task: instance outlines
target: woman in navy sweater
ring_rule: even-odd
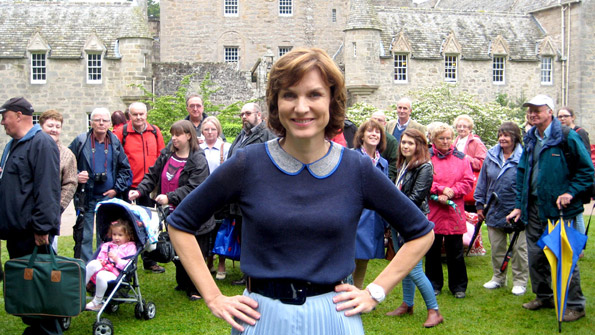
[[[268,334],[291,330],[297,334],[364,334],[360,313],[370,312],[399,281],[403,279],[426,252],[433,241],[432,225],[418,208],[393,186],[391,181],[370,163],[369,159],[354,151],[347,150],[329,140],[343,127],[346,96],[343,75],[328,55],[320,49],[296,49],[281,57],[271,68],[267,90],[268,124],[281,137],[265,143],[252,145],[240,150],[187,197],[168,218],[171,238],[182,262],[214,315],[225,320],[234,327],[233,334]],[[242,296],[224,297],[213,280],[192,234],[220,205],[236,201],[242,209],[243,218],[241,268],[248,275],[247,288]],[[375,210],[400,232],[406,243],[385,270],[364,291],[342,282],[354,269],[356,228],[363,208]]]

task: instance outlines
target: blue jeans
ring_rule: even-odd
[[[92,195],[89,200],[88,206],[86,206],[84,216],[85,222],[83,232],[83,239],[81,247],[81,259],[87,263],[93,259],[93,241],[95,210],[96,204],[101,201],[109,199],[109,197],[100,195]],[[96,248],[99,248],[103,242],[101,238],[96,227]]]
[[[585,234],[585,229],[586,231],[584,217],[583,218],[583,213],[581,213],[577,215],[574,221],[573,228],[574,228],[579,232],[582,234]]]
[[[417,286],[421,293],[428,310],[429,309],[438,309],[437,300],[434,293],[433,288],[429,280],[423,271],[422,265],[422,261],[420,260],[407,276],[402,280],[403,294],[403,300],[408,306],[412,307],[414,303],[415,286]],[[395,229],[391,228],[393,242],[396,253],[399,249],[401,247],[399,246],[397,233]]]

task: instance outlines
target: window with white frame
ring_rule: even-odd
[[[504,84],[505,82],[505,56],[493,56],[493,66],[492,70],[493,76],[493,83],[496,84]]]
[[[283,47],[279,47],[279,54],[278,52],[279,57],[281,57],[290,51],[291,51],[292,47],[288,46],[281,46]]]
[[[332,9],[332,22],[336,22],[337,20],[337,11],[336,9]]]
[[[445,76],[444,78],[446,82],[456,82],[457,80],[457,56],[455,55],[446,55],[445,58]]]
[[[289,16],[293,14],[293,0],[279,0],[279,15],[284,16]]]
[[[407,63],[407,54],[394,54],[394,78],[395,82],[407,82],[408,78]]]
[[[239,48],[236,46],[227,46],[229,47],[224,47],[224,61],[227,63],[234,64],[238,64],[239,62]]]
[[[46,52],[40,53],[31,53],[31,84],[46,84],[46,75],[47,71],[46,64]]]
[[[87,53],[87,83],[98,84],[102,82],[102,53]]]
[[[552,73],[553,69],[552,64],[552,57],[548,56],[545,56],[541,58],[541,84],[544,85],[551,85],[553,82],[553,77]]]
[[[238,16],[238,0],[224,0],[224,15],[227,16]]]
[[[40,119],[41,114],[37,113],[32,114],[33,124],[38,124]]]

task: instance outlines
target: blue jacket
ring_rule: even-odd
[[[0,239],[10,239],[14,237],[19,237],[26,233],[58,235],[60,224],[60,197],[61,191],[59,163],[60,164],[58,147],[52,138],[41,130],[40,125],[34,125],[22,139],[9,141],[4,150],[0,164],[4,168],[0,180],[0,230]]]
[[[113,188],[118,194],[122,194],[128,190],[132,183],[132,172],[126,155],[119,140],[112,132],[108,130],[107,134],[113,154],[112,161],[112,169],[114,184]],[[74,154],[77,160],[77,168],[78,172],[83,171],[90,171],[90,177],[86,184],[79,184],[79,188],[84,186],[86,195],[84,205],[87,206],[90,198],[89,195],[93,194],[94,181],[91,173],[92,169],[92,154],[90,146],[85,145],[90,139],[92,129],[88,132],[79,135],[70,143],[69,148]],[[79,199],[78,192],[75,201]],[[83,204],[75,204],[75,206]]]
[[[506,216],[515,208],[517,167],[522,154],[523,147],[518,143],[509,159],[502,163],[500,158],[501,148],[499,143],[488,151],[478,178],[474,196],[477,210],[483,210],[491,194],[495,192],[499,198],[498,203],[492,203],[491,207],[486,218],[486,224],[491,227],[498,228],[504,228],[506,225]]]
[[[561,123],[557,118],[553,118],[551,125],[551,135],[547,138],[539,155],[539,172],[537,179],[539,193],[536,201],[539,209],[540,220],[544,222],[548,219],[559,219],[560,213],[556,205],[557,197],[565,193],[569,193],[574,197],[571,202],[563,211],[563,218],[572,218],[583,212],[583,205],[581,199],[575,196],[579,193],[588,189],[593,183],[594,168],[590,156],[576,131],[570,131],[567,138],[567,146],[569,153],[569,161],[566,160],[563,148],[564,137]],[[533,126],[525,136],[525,147],[519,162],[517,176],[517,192],[515,207],[521,209],[521,218],[524,223],[528,224],[528,202],[530,194],[530,183],[533,166],[533,154],[537,139],[535,133],[537,129]]]

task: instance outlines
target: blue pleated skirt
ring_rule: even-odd
[[[236,335],[268,335],[273,334],[296,335],[363,335],[364,331],[360,315],[348,317],[344,315],[345,311],[337,312],[337,305],[331,299],[339,293],[332,292],[312,297],[308,297],[303,305],[291,305],[254,293],[250,293],[245,289],[244,295],[256,300],[259,306],[257,310],[261,313],[261,317],[254,326],[242,323],[245,328],[245,332],[240,332],[233,328],[231,334]]]

